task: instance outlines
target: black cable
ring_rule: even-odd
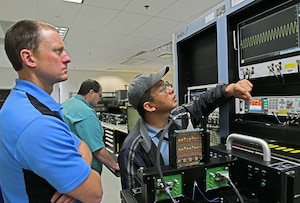
[[[244,203],[244,201],[242,197],[242,196],[238,190],[229,177],[227,179],[235,192],[237,195],[241,203]]]
[[[241,203],[244,203],[244,200],[242,196],[237,188],[232,181],[229,175],[229,172],[227,171],[225,171],[218,174],[220,175],[227,179],[230,185],[233,189]]]
[[[176,119],[180,116],[186,115],[188,113],[184,112],[177,115],[172,118],[167,125],[168,126],[164,129],[159,138],[159,140],[157,148],[156,159],[156,165],[158,172],[159,175],[161,179],[165,190],[168,195],[172,201],[173,203],[177,203],[177,202],[172,195],[171,192],[164,179],[161,167],[160,156],[160,150],[163,139],[167,131],[173,123],[175,119]]]
[[[284,76],[280,68],[282,66],[276,65],[275,66],[275,67],[280,74],[281,79],[282,83],[282,87],[285,83],[285,81]]]

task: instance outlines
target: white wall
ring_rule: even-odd
[[[11,67],[9,68],[0,68],[0,89],[12,89],[15,85],[15,79],[18,78],[17,72]],[[51,94],[56,101],[60,101],[59,96],[59,88],[58,84],[54,86],[54,89],[52,94]]]
[[[0,89],[12,89],[15,85],[15,79],[18,78],[18,75],[16,71],[11,67],[7,68],[0,68]],[[58,84],[54,86],[54,89],[52,94],[51,94],[56,101],[60,101],[59,98],[59,84]]]
[[[15,84],[15,80],[18,76],[16,71],[11,67],[12,68],[0,68],[0,89],[11,89]]]
[[[77,92],[82,82],[87,79],[93,79],[97,81],[101,84],[103,89],[102,91],[105,92],[113,92],[116,90],[122,90],[126,89],[125,86],[129,84],[131,79],[138,73],[126,73],[112,72],[90,71],[69,70],[68,72],[69,78],[68,80],[61,83],[60,97],[62,102],[69,98],[70,94],[70,92]]]

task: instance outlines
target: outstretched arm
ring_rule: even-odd
[[[229,97],[233,96],[234,97],[246,100],[250,100],[252,98],[251,93],[253,85],[252,84],[249,80],[244,79],[242,80],[241,80],[236,83],[232,83],[227,86],[225,90],[226,96]]]

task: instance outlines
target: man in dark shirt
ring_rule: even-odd
[[[160,79],[170,70],[166,67],[154,74],[147,73],[141,74],[133,79],[128,89],[128,97],[131,104],[138,111],[141,116],[136,125],[128,135],[122,145],[119,156],[119,160],[122,188],[125,189],[131,189],[141,186],[141,181],[137,174],[140,167],[148,168],[156,166],[156,150],[159,139],[157,135],[168,125],[170,117],[179,113],[188,112],[196,126],[201,120],[202,116],[207,116],[216,108],[228,102],[231,97],[235,97],[247,100],[251,100],[252,83],[247,80],[241,80],[236,83],[219,85],[215,88],[207,91],[196,100],[191,103],[177,107],[178,103],[174,89],[166,82]],[[169,145],[167,140],[163,140],[160,150],[162,160],[165,165],[169,165]],[[173,128],[184,129],[188,126],[181,126],[176,124]],[[167,132],[165,136],[166,137],[173,132]]]

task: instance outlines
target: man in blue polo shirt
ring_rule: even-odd
[[[50,95],[53,90],[53,85],[68,79],[67,65],[71,60],[65,49],[64,43],[61,39],[57,30],[51,25],[42,22],[29,20],[22,20],[13,25],[7,32],[5,36],[5,49],[8,57],[19,77],[0,111],[0,186],[5,202],[21,203],[64,202],[72,202],[76,199],[85,202],[100,202],[103,194],[101,182],[99,174],[90,167],[92,157],[87,145],[75,136],[64,122],[61,107]]]

